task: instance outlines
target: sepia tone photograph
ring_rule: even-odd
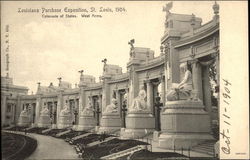
[[[7,160],[80,159],[109,159],[132,160],[171,159],[194,160],[249,159],[249,100],[248,96],[247,9],[247,1],[62,1],[1,1],[1,145],[2,159]]]

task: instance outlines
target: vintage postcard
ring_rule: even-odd
[[[238,159],[249,159],[249,124],[248,27],[248,14],[247,1],[1,1],[1,122],[2,158],[8,160],[39,159],[185,159],[189,160]]]

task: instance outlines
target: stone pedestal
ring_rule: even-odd
[[[66,128],[72,126],[72,116],[70,115],[60,115],[58,124],[57,128],[60,129]]]
[[[153,141],[158,142],[159,138],[159,137],[161,133],[160,131],[154,131],[153,134]]]
[[[131,112],[127,115],[126,120],[126,128],[121,130],[121,137],[124,138],[139,138],[143,137],[149,133],[154,131],[155,125],[155,119],[152,114],[148,113],[143,113],[137,112],[135,113]]]
[[[88,130],[95,127],[96,125],[96,118],[92,116],[80,116],[79,119],[79,123],[77,129],[79,131]]]
[[[32,127],[37,127],[37,124],[36,123],[32,123],[31,126]]]
[[[20,115],[19,120],[17,125],[20,126],[29,126],[31,124],[30,119],[30,117],[25,115]]]
[[[121,117],[117,114],[105,114],[107,115],[103,115],[101,119],[99,131],[98,131],[99,133],[106,132],[104,133],[109,133],[115,130],[119,130],[121,127]]]
[[[214,140],[211,134],[210,118],[207,112],[204,111],[204,107],[201,101],[182,100],[178,101],[170,101],[166,103],[166,108],[164,108],[161,117],[161,123],[162,133],[159,138],[158,143],[158,148],[171,149],[187,149],[204,141],[209,140]]]
[[[51,128],[53,129],[57,129],[57,125],[56,124],[52,124]]]
[[[47,127],[51,126],[51,121],[49,115],[40,115],[38,125],[38,127]]]

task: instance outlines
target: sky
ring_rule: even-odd
[[[96,81],[99,82],[99,77],[102,73],[102,59],[107,58],[107,64],[116,64],[122,67],[124,72],[126,72],[126,66],[129,59],[129,53],[130,47],[127,42],[131,39],[135,39],[135,47],[146,47],[155,51],[155,56],[160,55],[160,40],[164,32],[165,13],[161,9],[168,1],[124,2],[119,1],[103,2],[94,2],[82,1],[68,2],[64,1],[44,2],[39,1],[33,2],[8,2],[4,1],[2,5],[1,31],[4,32],[4,27],[9,24],[9,42],[10,48],[9,52],[10,62],[10,77],[13,78],[14,84],[29,87],[29,93],[36,92],[37,86],[37,82],[41,82],[41,85],[48,86],[51,82],[57,86],[58,82],[57,78],[62,76],[62,80],[70,82],[74,88],[75,83],[79,83],[79,70],[83,69],[85,74],[96,76]],[[42,18],[42,13],[18,13],[18,8],[30,8],[37,9],[46,8],[50,9],[53,8],[64,9],[65,7],[72,8],[86,8],[95,7],[98,11],[100,7],[108,8],[112,8],[114,12],[110,13],[95,13],[102,15],[102,18],[81,18],[81,13],[76,13],[78,18]],[[211,20],[213,16],[212,1],[199,2],[195,1],[188,2],[182,1],[175,1],[171,10],[172,13],[189,14],[193,14],[203,19],[203,24]],[[1,76],[5,76],[5,46],[2,42],[1,53]],[[115,12],[116,7],[126,8],[126,12]],[[45,13],[51,15],[58,15],[65,14],[65,12],[60,13]],[[0,37],[5,41],[4,33]]]

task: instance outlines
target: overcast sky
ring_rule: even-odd
[[[126,64],[129,58],[129,49],[128,40],[135,38],[135,47],[148,47],[155,51],[155,56],[159,55],[160,40],[163,35],[164,29],[165,14],[162,9],[166,2],[92,2],[42,2],[39,1],[35,2],[2,2],[2,27],[6,27],[7,23],[10,27],[10,75],[13,79],[16,85],[26,86],[30,89],[29,93],[36,92],[37,82],[41,82],[42,85],[48,86],[51,81],[54,85],[58,85],[57,77],[62,77],[64,81],[72,82],[74,88],[74,83],[79,83],[79,75],[78,70],[84,69],[84,74],[94,75],[99,82],[99,77],[102,73],[102,65],[101,60],[106,57],[109,64],[118,64],[123,68],[123,72],[126,72]],[[78,18],[42,18],[42,13],[18,13],[18,8],[37,8],[41,9],[42,7],[47,8],[61,8],[62,10],[66,7],[71,8],[87,8],[94,7],[97,9],[100,7],[109,7],[114,9],[116,7],[122,7],[126,8],[126,12],[118,13],[102,13],[102,18],[81,18],[78,12]],[[194,13],[197,17],[201,17],[204,23],[212,19],[213,15],[212,5],[214,1],[204,2],[190,2],[178,1],[173,3],[172,13],[189,14]],[[5,75],[5,57],[4,46],[2,46],[1,70],[1,76]],[[55,13],[49,13],[51,16]],[[5,29],[1,28],[2,32]]]

